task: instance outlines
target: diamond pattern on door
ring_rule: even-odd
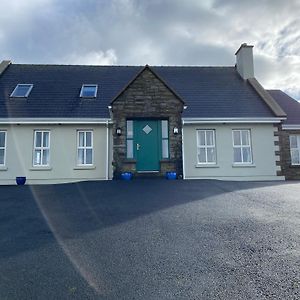
[[[142,130],[147,134],[149,134],[152,130],[152,128],[148,125],[146,125]]]

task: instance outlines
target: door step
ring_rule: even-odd
[[[146,179],[151,178],[156,179],[164,177],[159,171],[154,171],[156,172],[138,172],[134,174],[134,179],[137,178],[148,178]]]

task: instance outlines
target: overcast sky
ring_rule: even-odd
[[[175,0],[22,0],[0,0],[1,7],[0,26],[0,59],[9,59],[16,63],[103,64],[142,65],[197,65],[204,66],[235,65],[235,52],[243,41],[254,46],[255,75],[265,88],[280,88],[300,101],[300,0],[294,0]]]

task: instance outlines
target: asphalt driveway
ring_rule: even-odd
[[[300,183],[295,182],[251,183],[242,182],[198,181],[135,180],[131,182],[115,181],[42,186],[0,186],[0,299],[191,299],[300,299]]]

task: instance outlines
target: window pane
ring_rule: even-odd
[[[43,147],[49,147],[49,132],[44,132],[43,135]]]
[[[167,139],[163,139],[165,140],[162,140],[162,158],[169,158],[169,153],[168,144],[169,144]]]
[[[34,153],[34,165],[40,165],[41,163],[41,150],[35,150]]]
[[[4,152],[5,150],[4,149],[0,149],[0,165],[4,165]]]
[[[211,131],[206,131],[206,144],[210,146],[213,145],[214,145],[214,131],[213,131],[209,130]]]
[[[251,163],[251,154],[250,147],[245,147],[242,149],[243,157],[243,162],[247,163]]]
[[[243,130],[242,132],[241,130],[242,140],[242,145],[250,145],[249,136],[249,131],[247,130]]]
[[[198,137],[199,144],[200,146],[204,146],[205,144],[205,131],[198,131],[198,133],[199,139]]]
[[[82,147],[84,146],[84,132],[79,132],[79,146]]]
[[[133,140],[127,140],[127,158],[133,158]]]
[[[92,164],[92,149],[87,149],[86,152],[86,164]]]
[[[294,164],[300,164],[299,154],[299,150],[294,149],[292,150],[291,151],[291,163]]]
[[[42,141],[41,143],[42,137],[42,132],[36,132],[35,146],[37,147],[41,147],[42,143],[41,145]]]
[[[297,148],[297,136],[293,135],[291,135],[290,138],[290,147],[293,148]]]
[[[12,95],[14,97],[25,97],[29,90],[30,90],[31,86],[30,84],[26,85],[26,84],[22,85],[17,85],[17,86]]]
[[[0,147],[5,147],[5,132],[0,132]]]
[[[133,138],[133,121],[131,120],[127,120],[127,138]]]
[[[207,148],[207,162],[214,163],[216,162],[215,148]]]
[[[198,162],[201,163],[206,163],[206,155],[205,148],[199,148],[198,151]]]
[[[49,165],[49,160],[50,156],[49,149],[47,149],[43,151],[42,164],[43,165]]]
[[[82,149],[78,149],[78,154],[77,161],[79,165],[80,165],[84,164],[84,150]]]
[[[237,145],[241,145],[240,132],[241,131],[233,131],[233,139],[234,145],[239,146]]]
[[[168,122],[167,120],[163,120],[161,121],[162,131],[162,138],[168,138]]]
[[[242,162],[241,151],[241,149],[239,148],[234,148],[234,162]]]
[[[84,97],[96,97],[96,86],[84,86],[83,85],[82,90],[81,96]]]
[[[90,132],[86,132],[86,145],[87,147],[91,147],[92,145],[92,133]]]

